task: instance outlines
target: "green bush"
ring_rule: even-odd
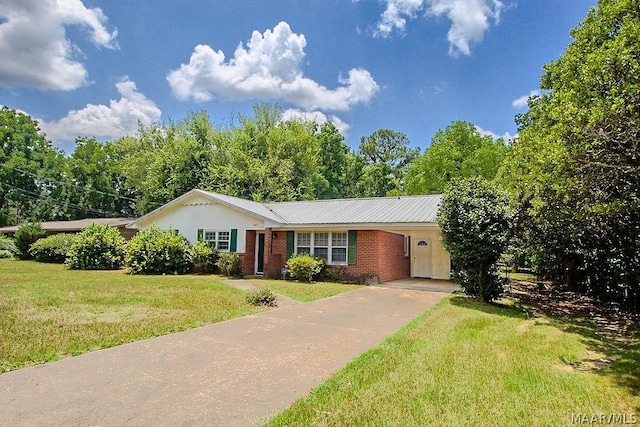
[[[29,223],[23,225],[18,228],[15,234],[15,243],[18,250],[20,259],[32,259],[29,250],[33,243],[42,238],[46,237],[46,232],[41,227],[40,223]]]
[[[5,256],[4,258],[18,257],[19,251],[15,243],[14,239],[9,238],[4,236],[5,235],[0,235],[0,251],[9,253],[9,256]]]
[[[217,249],[205,242],[199,241],[188,250],[189,259],[192,269],[193,273],[208,274],[215,272],[217,262],[219,257]]]
[[[76,237],[76,234],[67,234],[64,233],[53,235],[40,239],[31,245],[30,254],[37,262],[60,263],[64,263],[68,253]]]
[[[258,306],[268,306],[273,307],[277,306],[276,295],[271,290],[267,289],[261,289],[259,290],[254,290],[249,293],[246,298],[246,301],[250,304]]]
[[[163,231],[156,225],[152,225],[149,229],[139,232],[130,240],[125,260],[125,264],[129,274],[184,274],[188,272],[190,268],[189,255],[188,256],[189,244],[184,237],[173,230]]]
[[[322,258],[312,256],[308,254],[300,254],[292,257],[287,261],[287,269],[289,270],[291,277],[301,281],[308,282],[315,280],[317,276],[321,273],[327,262]]]
[[[90,270],[109,270],[118,269],[123,266],[126,247],[126,242],[118,230],[103,224],[93,224],[85,229],[77,235],[67,255],[66,265],[71,269]]]
[[[14,255],[11,251],[4,249],[0,249],[0,259],[9,259],[14,257]]]
[[[217,266],[218,266],[222,275],[234,277],[242,277],[242,270],[239,257],[237,253],[220,253],[219,258],[217,262]]]

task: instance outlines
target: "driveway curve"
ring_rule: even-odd
[[[377,344],[415,317],[448,295],[443,292],[388,288],[366,287],[310,303],[293,305],[190,330],[123,345],[0,375],[0,424],[13,426],[32,425],[64,426],[89,425],[103,426],[160,425],[259,425],[292,404],[364,351]]]

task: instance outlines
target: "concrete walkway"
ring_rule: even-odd
[[[419,314],[448,295],[444,292],[368,287],[307,304],[298,304],[191,330],[124,345],[0,375],[0,424],[10,426],[57,426],[240,425],[259,425],[289,406],[365,350],[375,345]]]

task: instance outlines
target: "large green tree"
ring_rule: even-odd
[[[41,220],[55,217],[60,208],[59,204],[60,200],[63,159],[61,151],[55,149],[40,130],[38,123],[25,114],[4,106],[0,110],[0,225],[10,224],[25,220]]]
[[[547,65],[540,84],[545,94],[530,101],[530,110],[519,118],[519,138],[504,169],[505,180],[519,203],[519,221],[527,242],[546,263],[542,266],[546,272],[555,271],[557,278],[568,281],[578,289],[591,292],[605,300],[613,299],[636,311],[640,310],[640,161],[638,146],[640,139],[640,0],[600,0],[578,27],[571,31],[573,41],[559,59]]]
[[[443,130],[439,130],[432,139],[430,145],[420,157],[413,162],[409,168],[405,181],[406,193],[411,194],[432,194],[441,193],[453,178],[463,177],[467,178],[478,176],[491,180],[495,177],[501,164],[508,153],[508,147],[502,138],[495,140],[490,136],[480,134],[475,125],[464,121],[457,121],[452,123]]]
[[[420,155],[420,148],[410,148],[410,142],[406,134],[387,129],[381,129],[361,138],[358,153],[366,162],[365,181],[360,185],[366,188],[365,195],[374,196],[384,196],[388,194],[402,194],[404,190],[404,179],[410,164]]]

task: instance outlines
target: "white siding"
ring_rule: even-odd
[[[166,208],[143,220],[139,225],[139,229],[143,230],[148,228],[153,224],[158,225],[161,229],[166,230],[171,228],[177,230],[192,244],[196,242],[198,229],[224,230],[237,229],[237,252],[242,253],[246,252],[246,230],[264,230],[264,221],[223,205],[214,202],[201,196],[195,195],[177,204]]]
[[[450,254],[443,248],[439,228],[434,229],[430,230],[413,231],[406,234],[411,235],[412,242],[417,239],[425,238],[431,241],[432,248],[431,255],[431,269],[432,279],[439,279],[450,280]],[[412,264],[411,273],[414,276]]]

